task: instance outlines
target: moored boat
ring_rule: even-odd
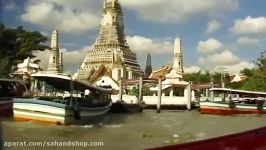
[[[212,95],[219,94],[218,100],[214,101],[214,96],[212,96],[212,100],[200,101],[200,109],[199,109],[201,113],[218,114],[224,115],[239,114],[266,114],[266,106],[264,103],[266,95],[266,93],[264,92],[247,91],[223,88],[213,88],[209,90],[212,92]]]
[[[23,95],[23,94],[26,90],[26,88],[22,81],[10,79],[0,78],[0,117],[8,117],[12,116],[13,110],[13,97],[19,97]]]
[[[31,120],[50,123],[55,124],[73,124],[85,122],[89,120],[92,117],[105,114],[110,108],[112,104],[111,99],[111,90],[96,87],[74,80],[69,76],[50,74],[36,74],[32,75],[33,79],[32,87],[33,95],[29,98],[14,98],[14,115],[15,119],[20,120]]]
[[[114,113],[129,113],[138,112],[142,112],[145,107],[145,104],[133,104],[127,103],[123,101],[115,101],[117,102],[113,103],[111,108],[109,112]]]

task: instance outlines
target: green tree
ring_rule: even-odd
[[[257,70],[256,71],[253,76],[249,77],[248,79],[241,88],[241,89],[248,90],[262,91],[266,91],[265,78],[262,78],[260,74],[259,74]]]
[[[210,82],[210,78],[211,76],[209,72],[207,71],[204,73],[203,73],[200,71],[196,73],[190,73],[184,74],[183,79],[186,81],[190,81],[194,83],[206,83]]]
[[[266,91],[266,83],[265,85],[266,79],[266,51],[263,51],[260,56],[256,61],[256,68],[251,71],[248,71],[248,74],[251,75],[248,79],[247,82],[240,88],[247,90],[253,90],[262,91]]]
[[[255,69],[251,69],[245,68],[239,72],[243,73],[241,74],[248,76],[246,77],[250,77],[253,76]]]
[[[32,52],[38,50],[44,50],[49,48],[45,44],[47,38],[37,31],[32,32],[24,30],[23,27],[18,27],[15,29],[7,28],[2,24],[0,24],[0,75],[4,76],[8,76],[8,74],[12,71],[12,67],[14,67],[17,63],[21,63],[24,59],[28,57],[33,58],[35,57]]]
[[[135,87],[133,87],[130,94],[133,95],[135,95],[138,99],[139,95],[139,86]]]

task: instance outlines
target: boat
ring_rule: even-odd
[[[19,97],[23,96],[23,93],[27,91],[25,84],[21,81],[17,80],[4,78],[0,78],[0,117],[8,117],[12,116],[13,110],[13,97]]]
[[[14,98],[14,104],[13,108],[14,114],[14,118],[17,120],[23,120],[38,121],[47,123],[52,124],[77,124],[89,121],[93,117],[95,117],[107,113],[112,105],[111,96],[112,91],[107,89],[102,88],[89,85],[85,83],[79,81],[73,80],[71,76],[62,75],[54,74],[45,74],[40,73],[32,75],[33,81],[31,89],[33,91],[31,97],[19,98]]]
[[[114,101],[111,108],[109,112],[114,113],[128,113],[143,112],[144,107],[145,109],[145,104],[139,103],[141,104],[136,103],[132,104],[124,102],[125,101],[119,101],[119,100],[115,102]]]
[[[202,113],[214,114],[223,115],[244,114],[266,114],[266,106],[264,103],[266,97],[266,93],[264,92],[249,91],[232,89],[226,88],[211,88],[210,91],[212,96],[211,100],[200,101],[199,104],[199,111]],[[214,96],[218,94],[218,98]]]
[[[147,150],[227,150],[231,149],[238,150],[261,150],[266,148],[266,127],[263,127],[255,129],[234,134],[231,134],[214,138],[196,141],[180,144],[165,146],[146,149]]]

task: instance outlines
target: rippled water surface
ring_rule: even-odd
[[[159,146],[186,142],[224,135],[226,134],[238,132],[263,126],[266,124],[266,115],[248,115],[226,116],[221,116],[200,114],[196,111],[162,111],[159,115],[153,110],[144,110],[143,113],[129,114],[106,114],[106,115],[92,120],[85,125],[72,125],[68,126],[43,124],[34,122],[28,122],[14,121],[6,119],[2,121],[3,141],[89,141],[87,142],[96,141],[104,142],[104,146],[100,147],[89,147],[85,148],[79,147],[53,147],[47,148],[27,147],[27,149],[83,149],[116,150],[135,150]],[[11,147],[10,149],[26,149],[22,147]]]

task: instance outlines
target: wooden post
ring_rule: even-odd
[[[222,73],[221,74],[221,84],[222,88],[225,88],[225,83],[224,79],[225,81],[225,76],[224,72]]]
[[[160,77],[158,80],[158,95],[157,108],[157,113],[160,113],[161,109],[161,103],[162,89],[162,81]]]
[[[122,84],[122,79],[120,79],[119,82],[119,101],[122,101],[123,90],[122,92],[123,89]]]
[[[187,99],[188,97],[187,104],[187,109],[190,110],[191,110],[191,82],[189,82],[187,89],[187,95],[188,93]]]
[[[71,76],[72,75],[68,75],[70,78],[70,104],[73,105],[73,88],[74,90],[73,80]]]
[[[206,95],[206,99],[210,98],[209,97],[209,89],[205,89]]]
[[[32,78],[31,83],[31,87],[30,88],[31,92],[34,92],[35,88],[35,82],[36,82],[34,78]]]
[[[33,88],[34,90],[32,91],[36,91],[33,93],[36,93],[35,96],[40,96],[40,93],[38,89],[38,82],[40,82],[36,79],[34,83],[34,87]]]
[[[44,97],[46,93],[46,89],[45,85],[46,87],[44,80],[42,83],[42,94]]]
[[[210,91],[210,100],[213,101],[214,101],[214,95],[213,91]],[[214,86],[214,83],[212,81],[211,83],[211,88],[215,87]]]
[[[139,94],[138,103],[141,103],[143,99],[143,79],[141,76],[139,79]]]

